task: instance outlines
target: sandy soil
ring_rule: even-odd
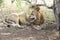
[[[46,29],[38,30],[36,30],[30,27],[31,26],[26,26],[26,27],[22,29],[14,27],[9,27],[11,28],[5,27],[0,27],[0,40],[59,40],[59,31],[55,30],[57,29],[52,26],[51,25],[51,29],[50,27]]]

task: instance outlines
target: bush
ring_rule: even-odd
[[[2,5],[3,1],[4,0],[0,0],[0,7]]]

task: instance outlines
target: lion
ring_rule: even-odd
[[[27,14],[23,12],[24,13],[12,13],[8,15],[5,19],[5,21],[8,23],[12,23],[10,24],[14,23],[20,25],[32,25],[30,24],[35,25],[40,25],[44,23],[44,18],[43,13],[40,8],[39,6],[33,6],[31,7],[32,11],[30,14]],[[36,29],[36,28],[35,27],[35,29]]]

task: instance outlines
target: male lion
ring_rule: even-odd
[[[21,14],[15,13],[11,13],[13,14],[8,15],[8,17],[6,17],[5,21],[9,23],[9,22],[12,23],[19,24],[20,25],[24,24],[22,25],[32,25],[30,24],[36,25],[40,25],[44,23],[44,18],[43,13],[40,8],[39,6],[33,6],[31,7],[32,11],[30,14],[21,13],[23,14],[19,13]]]

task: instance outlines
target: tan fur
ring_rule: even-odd
[[[39,24],[37,25],[42,24],[44,23],[44,19],[43,12],[39,7],[40,6],[32,6],[32,8],[34,11],[33,12],[36,17],[36,20],[32,23],[35,24]]]
[[[27,18],[28,14],[27,16],[24,12],[23,14],[19,15],[19,20],[21,24],[30,24],[27,20]]]
[[[14,22],[16,24],[31,24],[26,20],[27,16],[25,13],[20,14],[22,13],[13,13],[9,14],[8,16],[6,16],[5,20],[7,23],[11,23]]]
[[[17,24],[31,24],[29,23],[38,25],[41,24],[45,23],[44,22],[44,20],[43,13],[39,7],[40,6],[32,6],[33,11],[32,12],[31,14],[32,14],[37,18],[31,23],[32,22],[28,21],[29,17],[30,16],[32,15],[26,15],[25,13],[20,14],[18,13],[14,13],[10,14],[7,16],[5,21],[9,22],[7,21],[12,20],[13,21]]]
[[[17,13],[10,13],[12,14],[7,15],[5,19],[6,22],[10,23],[14,22],[14,23],[18,24],[19,21],[19,17]]]

